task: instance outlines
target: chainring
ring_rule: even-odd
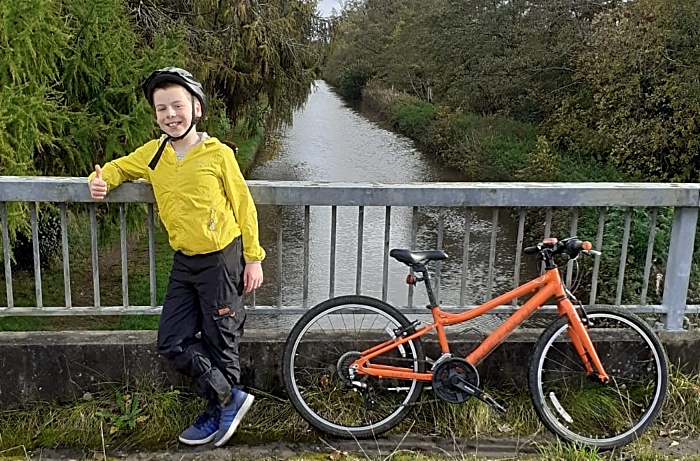
[[[450,358],[442,362],[434,369],[432,377],[432,384],[433,390],[441,400],[454,404],[463,403],[471,397],[468,393],[452,384],[452,379],[456,376],[466,381],[476,387],[479,387],[479,376],[477,371],[474,366],[465,360],[460,358]]]

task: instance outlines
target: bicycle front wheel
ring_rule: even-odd
[[[596,309],[587,313],[589,321],[588,333],[606,372],[610,377],[610,383],[604,384],[594,376],[588,376],[568,334],[568,317],[562,316],[546,329],[535,346],[529,369],[529,389],[537,415],[547,428],[566,441],[597,447],[604,450],[627,444],[637,439],[651,424],[662,408],[668,384],[668,366],[664,350],[657,337],[646,323],[636,315],[617,309]]]
[[[392,338],[395,330],[409,327],[410,321],[395,308],[379,300],[364,296],[342,296],[322,302],[303,315],[293,328],[285,344],[283,358],[283,377],[286,390],[292,404],[302,417],[315,428],[327,434],[347,438],[364,438],[376,436],[395,427],[409,414],[419,397],[424,385],[422,381],[357,375],[350,374],[349,365],[361,356],[361,351]],[[425,367],[425,357],[420,340],[413,340],[373,359],[371,363],[404,367],[407,371],[422,372]]]

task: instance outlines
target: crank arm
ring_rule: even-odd
[[[470,395],[482,401],[490,406],[495,410],[502,414],[506,413],[507,410],[493,399],[491,396],[475,386],[459,377],[459,382],[452,382],[452,385],[464,391]]]

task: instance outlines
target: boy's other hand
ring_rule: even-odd
[[[258,288],[262,285],[263,279],[263,272],[262,267],[260,263],[256,262],[257,263],[249,263],[245,265],[244,274],[244,280],[245,292],[248,293]]]
[[[103,200],[107,192],[107,186],[106,182],[102,178],[102,171],[100,165],[95,165],[95,177],[90,181],[89,186],[90,193],[92,198],[96,200]]]

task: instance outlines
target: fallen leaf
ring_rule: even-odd
[[[512,427],[508,424],[502,424],[498,425],[498,430],[503,433],[508,433],[512,431]]]

